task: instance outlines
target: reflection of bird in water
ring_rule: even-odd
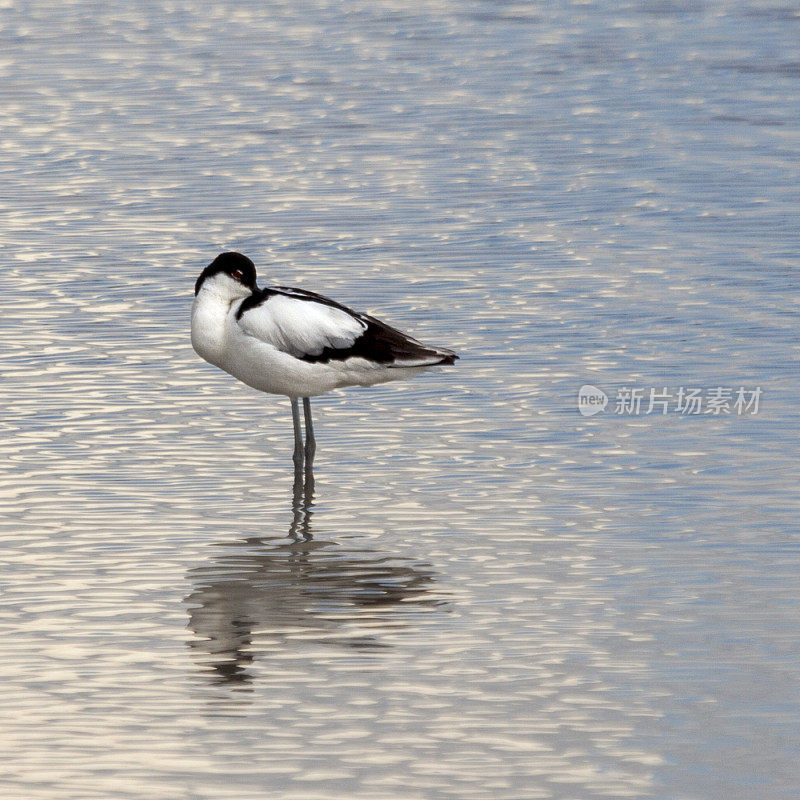
[[[294,637],[367,651],[384,646],[375,635],[376,631],[399,627],[412,608],[439,608],[444,602],[429,591],[435,575],[428,567],[406,559],[386,557],[372,550],[347,548],[330,541],[314,541],[310,526],[314,481],[312,464],[295,462],[292,511],[288,542],[286,537],[255,537],[232,543],[210,563],[191,570],[188,576],[195,588],[185,601],[189,605],[190,626],[196,636],[190,643],[215,671],[220,682],[246,682],[252,679],[246,669],[256,650],[268,651],[270,645],[283,647]],[[342,634],[348,625],[357,629],[350,637]],[[369,634],[363,632],[363,625],[369,625]]]
[[[195,588],[186,600],[195,637],[190,643],[205,663],[213,667],[221,682],[248,682],[251,677],[245,669],[258,651],[267,651],[272,647],[284,648],[296,637],[303,642],[319,642],[366,651],[386,646],[375,635],[375,630],[403,627],[403,616],[411,611],[411,606],[433,608],[442,605],[442,600],[428,593],[435,574],[425,566],[403,559],[387,557],[370,550],[345,549],[336,543],[303,539],[287,542],[284,537],[241,539],[208,564],[191,570],[188,576]],[[349,626],[356,627],[351,636],[342,635]]]

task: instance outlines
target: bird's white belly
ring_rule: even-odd
[[[366,386],[408,377],[424,370],[421,369],[392,369],[371,363],[361,358],[351,358],[344,361],[332,360],[326,363],[303,361],[245,334],[235,334],[229,340],[220,367],[248,385],[261,391],[293,397],[309,397],[319,395],[341,387],[355,385]]]
[[[340,385],[340,376],[336,371],[322,364],[316,365],[305,362],[279,350],[273,346],[243,334],[238,334],[230,338],[220,367],[248,385],[261,391],[295,397],[304,397],[317,395],[330,391]]]

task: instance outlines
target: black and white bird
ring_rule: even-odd
[[[411,377],[435,366],[452,364],[459,357],[449,349],[427,346],[371,316],[356,312],[328,298],[310,291],[279,286],[257,287],[255,266],[249,258],[237,252],[226,252],[219,255],[202,272],[196,282],[191,321],[191,338],[194,349],[203,359],[257,390],[290,397],[295,438],[295,460],[313,457],[315,445],[309,398],[345,386],[366,386]],[[303,399],[306,434],[304,446],[300,425],[299,398]]]

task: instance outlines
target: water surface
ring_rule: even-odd
[[[800,17],[792,4],[748,2],[572,3],[420,2],[152,3],[6,2],[0,8],[0,175],[2,182],[0,525],[4,797],[30,800],[222,798],[595,799],[795,798],[798,781],[798,499],[796,469],[798,180],[800,176]],[[315,506],[297,527],[288,401],[258,394],[202,362],[189,346],[188,313],[196,274],[222,249],[239,249],[256,260],[262,279],[319,291],[462,355],[456,366],[404,384],[335,393],[314,402],[318,441]],[[758,415],[615,414],[613,399],[621,388],[762,387]],[[604,389],[613,402],[597,417],[579,416],[575,398],[584,383]]]

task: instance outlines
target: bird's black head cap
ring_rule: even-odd
[[[205,279],[220,273],[225,273],[229,275],[235,280],[252,290],[256,290],[256,270],[252,260],[240,253],[231,251],[221,253],[205,268],[197,280],[195,287],[195,294],[198,293]]]

